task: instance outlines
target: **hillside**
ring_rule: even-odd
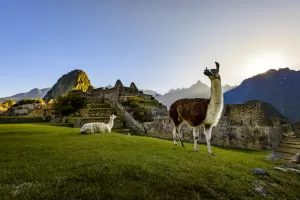
[[[284,172],[273,170],[274,162],[264,160],[268,152],[237,150],[211,147],[216,156],[208,156],[206,145],[199,145],[199,152],[193,152],[193,144],[186,143],[185,148],[179,146],[174,147],[172,141],[140,136],[129,136],[113,132],[109,134],[81,135],[78,128],[58,127],[40,123],[38,124],[0,124],[0,187],[0,199],[134,199],[222,199],[238,199],[242,200],[259,199],[299,199],[300,176],[293,172]],[[263,168],[270,176],[260,176],[253,173],[253,168]]]
[[[155,98],[160,102],[168,107],[170,107],[171,104],[177,100],[183,98],[209,98],[210,96],[211,88],[205,84],[200,81],[197,82],[197,83],[188,88],[176,89],[172,89],[167,93],[166,93],[163,95],[156,96]],[[224,86],[223,87],[223,92],[225,92],[235,87],[227,85],[226,85]]]
[[[288,68],[282,68],[284,69],[275,70],[273,69],[245,80],[237,87],[229,91],[224,94],[224,100],[225,104],[238,104],[246,102],[252,100],[256,100],[270,103],[283,115],[289,118],[292,122],[300,120],[300,95],[299,91],[300,81],[300,71],[291,70]]]
[[[7,100],[11,99],[15,101],[17,101],[21,100],[25,98],[44,98],[44,97],[46,94],[51,88],[47,88],[41,89],[35,88],[29,91],[30,92],[21,93],[13,95],[14,96],[0,98],[0,102],[5,102]]]
[[[45,102],[48,102],[49,100],[61,95],[65,95],[66,94],[72,90],[81,90],[85,92],[91,84],[89,79],[87,75],[84,71],[80,70],[74,70],[62,76],[53,86],[47,93],[44,98]]]

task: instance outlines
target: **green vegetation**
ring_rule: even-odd
[[[139,136],[130,136],[113,133],[107,134],[81,135],[78,128],[73,128],[54,126],[49,126],[45,124],[20,124],[16,125],[0,125],[0,199],[128,199],[268,199],[256,193],[253,189],[254,185],[262,184],[274,199],[300,199],[300,176],[293,172],[282,172],[273,170],[274,165],[270,162],[265,161],[266,152],[235,150],[211,147],[216,156],[208,156],[206,146],[200,144],[198,153],[193,152],[192,144],[186,144],[186,148],[174,147],[171,141]],[[254,175],[252,171],[257,167],[263,168],[269,173],[271,177],[261,177]]]
[[[53,103],[53,108],[58,112],[60,116],[68,116],[77,112],[81,109],[85,108],[86,106],[86,101],[87,103],[86,97],[84,97],[83,93],[79,92],[70,92],[65,96],[61,96],[57,97]]]
[[[134,96],[126,96],[126,97],[120,100],[121,105],[125,107],[129,112],[132,112],[134,118],[140,122],[143,122],[152,121],[152,118],[150,113],[149,112],[151,107],[155,107],[162,108],[163,106],[161,103],[154,99],[146,99],[142,97]]]
[[[11,119],[9,118],[14,119],[18,119],[21,118],[19,119],[26,118],[43,118],[39,116],[35,116],[25,115],[23,116],[0,116],[0,119]]]
[[[19,101],[15,104],[12,106],[15,107],[22,105],[28,104],[32,104],[36,103],[43,104],[45,103],[43,99],[39,98],[27,98],[23,99]]]
[[[4,102],[5,103],[0,104],[0,111],[5,111],[12,107],[12,106],[16,104],[17,103],[13,100],[10,99]]]

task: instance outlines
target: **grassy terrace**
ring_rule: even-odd
[[[186,148],[174,147],[171,141],[139,136],[131,136],[113,133],[108,134],[80,135],[78,128],[51,126],[46,123],[38,123],[34,124],[0,124],[0,199],[268,199],[254,192],[253,185],[259,184],[264,186],[274,199],[300,199],[300,176],[293,172],[285,173],[273,170],[274,164],[264,159],[267,152],[234,150],[213,147],[212,149],[216,156],[209,156],[206,152],[206,146],[200,145],[198,153],[193,152],[192,144],[186,144]],[[269,173],[271,177],[259,177],[253,174],[252,170],[257,167],[263,168]]]
[[[28,118],[34,118],[38,119],[43,117],[34,116],[30,116],[26,115],[27,116],[0,116],[0,119],[11,119],[9,118],[13,119]]]

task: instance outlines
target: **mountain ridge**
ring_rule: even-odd
[[[247,101],[256,100],[269,103],[273,105],[283,115],[289,118],[292,122],[300,120],[300,94],[299,90],[300,82],[300,71],[292,70],[288,68],[279,68],[278,70],[272,69],[249,78],[244,80],[239,86],[229,91],[224,94],[224,104],[239,104],[243,103]]]

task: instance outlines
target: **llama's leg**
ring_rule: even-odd
[[[174,127],[173,132],[173,138],[174,146],[178,145],[177,144],[176,137],[176,127]]]
[[[91,128],[91,133],[94,134],[94,125],[92,123]]]
[[[198,138],[198,132],[197,134],[196,129],[197,128],[193,127],[193,131],[194,145],[194,151],[197,152],[198,150],[197,142]]]
[[[181,125],[177,126],[176,129],[177,135],[182,147],[184,147],[183,141],[181,140],[183,140],[183,136],[181,132]]]
[[[211,138],[212,126],[208,125],[210,126],[206,126],[205,128],[205,132],[207,144],[208,153],[211,155],[214,155],[211,150],[210,143]]]

